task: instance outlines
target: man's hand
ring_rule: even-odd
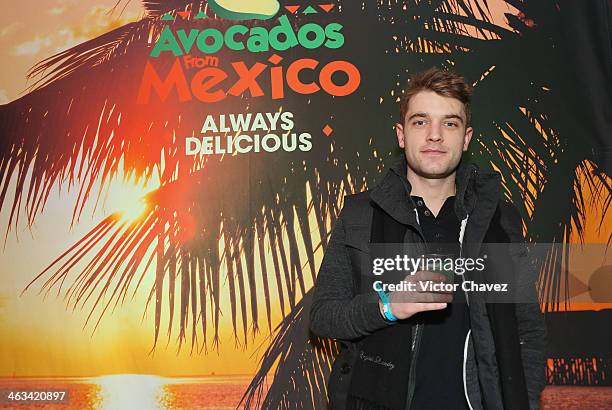
[[[430,281],[436,283],[446,283],[448,279],[445,275],[439,273],[427,271],[419,271],[412,275],[407,275],[404,281],[407,282],[415,283],[416,291],[394,291],[389,294],[389,301],[391,313],[398,319],[405,319],[423,311],[440,310],[446,308],[447,304],[452,301],[453,296],[451,291],[429,292],[424,290],[419,282],[424,283]],[[381,315],[385,316],[382,311],[382,302],[379,301],[379,306],[381,311]]]

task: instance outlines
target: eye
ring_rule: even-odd
[[[456,122],[451,121],[447,122],[446,121],[446,126],[448,127],[455,128],[459,126],[460,125]]]
[[[413,125],[417,126],[421,126],[425,124],[425,120],[415,120],[414,122],[413,120]]]

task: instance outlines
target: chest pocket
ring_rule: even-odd
[[[371,226],[367,224],[347,224],[345,227],[345,245],[350,258],[353,275],[354,287],[354,294],[360,293],[362,278],[365,275],[369,275],[371,269],[370,252],[370,246]]]
[[[365,253],[370,253],[370,226],[366,224],[345,224],[345,244],[347,247],[355,249]]]

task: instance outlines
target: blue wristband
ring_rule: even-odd
[[[391,312],[391,308],[388,295],[383,291],[381,290],[377,290],[377,292],[381,301],[383,305],[383,313],[385,317],[388,321],[390,321],[394,322],[398,320]]]

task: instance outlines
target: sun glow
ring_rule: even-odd
[[[147,203],[144,197],[139,199],[126,205],[119,213],[121,219],[128,222],[135,221],[143,215],[149,205]]]
[[[117,374],[92,379],[100,388],[99,394],[100,400],[96,409],[101,410],[132,409],[144,409],[151,410],[164,408],[161,403],[163,395],[163,386],[165,382],[164,378],[151,375],[125,374]]]
[[[109,212],[117,212],[122,221],[131,222],[136,221],[144,215],[151,205],[147,198],[147,194],[159,188],[160,184],[158,179],[155,177],[146,181],[142,180],[137,180],[132,176],[125,178],[118,178],[112,181],[108,189],[107,201],[104,203]]]

